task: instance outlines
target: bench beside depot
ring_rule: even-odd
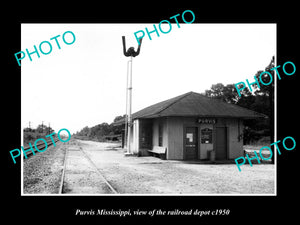
[[[154,146],[152,150],[148,150],[148,152],[151,156],[155,156],[165,160],[166,158],[166,152],[167,148],[166,147]]]

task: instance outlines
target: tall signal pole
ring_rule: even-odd
[[[129,61],[128,62],[127,84],[128,100],[127,99],[128,104],[127,111],[128,109],[127,116],[127,123],[128,127],[127,132],[128,132],[127,137],[127,154],[131,154],[131,146],[130,139],[131,141],[132,116],[132,56],[131,56]]]
[[[126,119],[127,119],[125,123],[125,137],[127,132],[127,141],[126,146],[127,150],[126,154],[132,154],[131,143],[132,123],[132,73],[132,57],[135,57],[139,55],[142,42],[142,37],[140,40],[137,51],[134,50],[134,47],[130,47],[126,52],[126,43],[125,36],[122,36],[123,48],[123,52],[126,57],[130,57],[130,59],[127,64],[127,84],[126,103]]]

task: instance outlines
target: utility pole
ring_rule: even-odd
[[[127,82],[126,103],[126,111],[125,132],[125,136],[124,141],[126,137],[127,134],[127,141],[126,146],[127,150],[126,154],[128,155],[132,154],[131,142],[132,124],[132,74],[132,57],[135,57],[139,55],[142,42],[142,37],[140,40],[137,51],[134,50],[134,47],[130,47],[126,52],[126,43],[125,36],[122,36],[123,48],[123,52],[126,57],[130,57],[130,59],[127,64]]]

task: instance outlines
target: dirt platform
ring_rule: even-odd
[[[79,141],[78,139],[79,144],[94,162],[97,167],[105,177],[120,194],[172,194],[170,195],[184,194],[274,194],[275,166],[271,164],[259,164],[252,167],[248,165],[243,165],[243,171],[239,172],[235,164],[204,164],[197,162],[192,162],[168,160],[163,160],[153,157],[124,157],[124,149],[118,148],[117,144],[95,142],[91,141]]]

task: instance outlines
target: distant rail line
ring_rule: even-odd
[[[24,154],[24,158],[26,158],[25,156],[26,153],[27,158],[31,156],[32,154],[33,156],[33,151],[28,151],[30,152],[26,152],[25,154],[23,153]],[[44,148],[46,146],[44,142],[43,143],[37,144],[36,147],[38,147],[40,150],[40,148]],[[47,142],[47,147],[52,146],[50,145],[54,145],[53,144],[52,140],[51,140]],[[25,148],[24,146],[24,150],[27,150],[31,148],[30,146],[26,146]],[[55,143],[59,141],[59,140],[58,138],[54,138],[54,141]],[[35,147],[33,146],[32,146],[33,148]],[[36,152],[38,152],[37,150]]]

